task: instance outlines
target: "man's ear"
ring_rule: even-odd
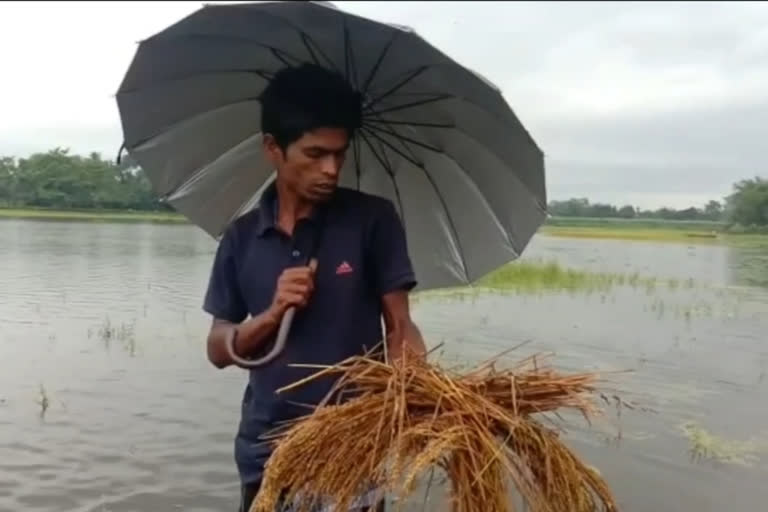
[[[282,150],[273,135],[269,134],[264,134],[262,142],[264,153],[266,157],[275,167],[279,167],[284,157]]]

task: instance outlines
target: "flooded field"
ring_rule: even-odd
[[[145,224],[92,224],[5,220],[0,225],[0,511],[235,511],[239,492],[232,452],[245,374],[239,369],[215,370],[205,359],[204,342],[209,320],[199,309],[216,245],[195,227]],[[416,318],[431,344],[444,342],[444,360],[461,363],[485,358],[528,340],[512,360],[540,352],[554,351],[553,363],[564,370],[632,371],[610,374],[611,386],[627,399],[652,411],[623,410],[620,419],[589,429],[577,422],[568,432],[569,443],[608,479],[625,511],[761,511],[768,498],[768,274],[768,248],[555,238],[542,236],[535,238],[519,265],[480,284],[478,289],[424,294],[414,305]],[[443,510],[436,501],[428,509]]]

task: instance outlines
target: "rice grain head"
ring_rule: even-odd
[[[354,389],[353,397],[342,403],[325,403],[275,436],[273,453],[266,465],[262,487],[251,508],[251,512],[273,512],[282,496],[305,507],[319,501],[331,501],[344,511],[360,495],[374,487],[398,497],[399,509],[413,491],[420,476],[436,466],[445,472],[450,482],[449,499],[453,512],[513,512],[508,481],[513,485],[531,512],[612,512],[618,510],[614,496],[598,472],[580,460],[561,440],[556,429],[546,427],[536,416],[564,409],[578,410],[587,420],[600,412],[595,403],[597,373],[561,374],[541,362],[541,358],[526,360],[507,370],[498,370],[495,362],[461,375],[411,357],[401,364],[389,365],[370,355],[354,357],[335,366],[323,367],[316,375],[335,374],[343,384],[340,389]],[[296,385],[312,382],[309,378]]]

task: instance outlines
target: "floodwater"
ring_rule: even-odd
[[[238,491],[232,450],[245,374],[239,369],[215,370],[205,359],[204,342],[209,320],[199,308],[216,245],[195,227],[142,224],[99,224],[6,220],[0,226],[0,511],[236,511]],[[553,350],[552,364],[567,370],[633,371],[608,375],[621,397],[652,411],[622,409],[620,419],[607,408],[606,423],[590,429],[577,422],[566,436],[571,446],[604,474],[626,512],[764,510],[768,497],[768,263],[768,250],[536,237],[524,259],[555,260],[567,267],[659,277],[656,288],[620,286],[604,292],[490,296],[460,300],[448,298],[422,300],[415,307],[415,316],[430,343],[444,342],[445,357],[464,361],[485,358],[530,339],[513,357]]]

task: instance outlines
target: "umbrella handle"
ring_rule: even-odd
[[[237,334],[236,328],[232,327],[229,331],[225,340],[225,344],[229,357],[240,366],[246,368],[257,368],[268,364],[281,354],[285,347],[288,334],[296,311],[296,307],[289,307],[282,317],[274,346],[269,353],[262,357],[257,359],[245,359],[235,353],[234,344]]]
[[[229,357],[240,366],[246,368],[255,368],[263,366],[269,363],[282,353],[285,347],[288,334],[290,330],[296,311],[296,307],[292,306],[287,309],[283,315],[276,338],[275,344],[270,352],[261,358],[255,359],[245,359],[236,354],[234,350],[234,343],[236,338],[237,330],[233,327],[227,335],[225,340],[225,344]],[[317,261],[313,258],[310,262],[310,266],[316,267]]]

